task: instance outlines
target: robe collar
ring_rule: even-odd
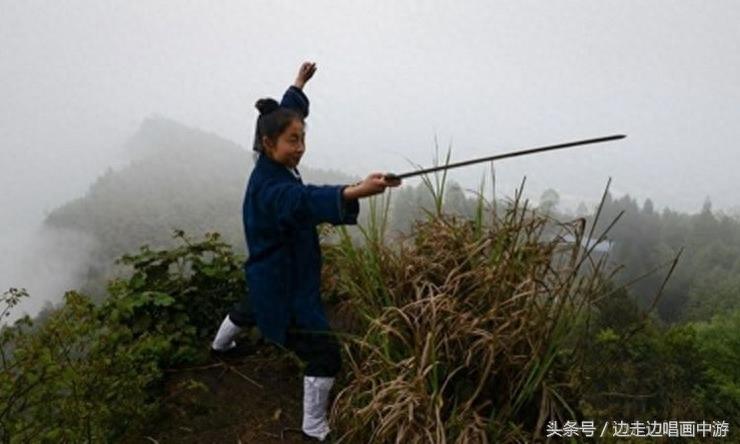
[[[274,174],[283,175],[295,181],[301,181],[300,173],[298,171],[296,167],[295,173],[291,171],[288,167],[280,163],[275,161],[265,154],[260,153],[256,164],[262,168],[266,168],[269,173]]]

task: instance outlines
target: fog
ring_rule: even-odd
[[[436,138],[442,152],[451,145],[453,161],[518,149],[624,132],[629,138],[619,142],[505,161],[496,166],[497,193],[508,195],[527,176],[527,194],[537,198],[547,187],[556,189],[567,208],[598,200],[609,177],[613,179],[612,193],[652,199],[656,206],[696,213],[709,196],[715,209],[734,211],[739,206],[736,144],[740,137],[740,3],[730,1],[408,2],[167,1],[112,1],[28,2],[0,0],[0,204],[3,214],[0,236],[0,292],[10,287],[26,287],[35,299],[23,308],[34,312],[44,299],[57,300],[83,267],[92,241],[81,234],[52,232],[40,226],[45,213],[82,194],[108,166],[117,168],[129,161],[123,142],[153,113],[214,133],[250,149],[258,97],[280,97],[303,60],[315,61],[319,70],[305,89],[312,102],[303,164],[363,176],[372,171],[407,171],[409,159],[426,166],[432,163]],[[470,188],[476,188],[488,166],[452,170],[451,178]]]

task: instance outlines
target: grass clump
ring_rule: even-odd
[[[492,205],[484,204],[491,217],[486,220],[482,198],[473,218],[450,216],[441,209],[443,182],[436,187],[428,180],[436,204],[425,220],[416,221],[409,236],[392,242],[381,242],[384,236],[364,230],[364,245],[356,245],[343,229],[340,242],[325,252],[332,276],[331,291],[339,295],[345,314],[352,318],[350,340],[346,342],[346,383],[336,397],[331,416],[343,442],[383,443],[388,442],[460,443],[471,442],[529,442],[542,436],[547,420],[576,417],[571,405],[577,389],[569,370],[581,359],[579,347],[593,303],[607,291],[608,279],[604,274],[605,259],[594,256],[592,248],[583,218],[563,224],[528,209],[519,192],[498,214]]]

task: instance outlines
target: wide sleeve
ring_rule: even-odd
[[[309,113],[309,101],[302,89],[295,86],[296,85],[291,85],[284,94],[281,101],[280,106],[293,109],[301,113],[305,117],[307,117]]]
[[[330,223],[334,225],[347,224],[356,224],[359,211],[359,200],[345,200],[342,196],[342,189],[348,185],[305,185],[297,182],[267,181],[262,188],[259,199],[265,210],[276,215],[277,223],[283,228],[296,228],[304,226],[313,226],[323,223]]]
[[[343,199],[342,195],[343,189],[350,185],[343,185],[340,189],[339,194],[339,198],[343,206],[343,217],[342,224],[347,224],[351,225],[357,223],[357,219],[360,209],[359,204],[359,200],[355,199],[347,200]]]

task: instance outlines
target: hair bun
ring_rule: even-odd
[[[274,99],[270,98],[263,98],[256,101],[255,107],[259,110],[261,115],[267,114],[277,109],[279,106],[278,102]]]

